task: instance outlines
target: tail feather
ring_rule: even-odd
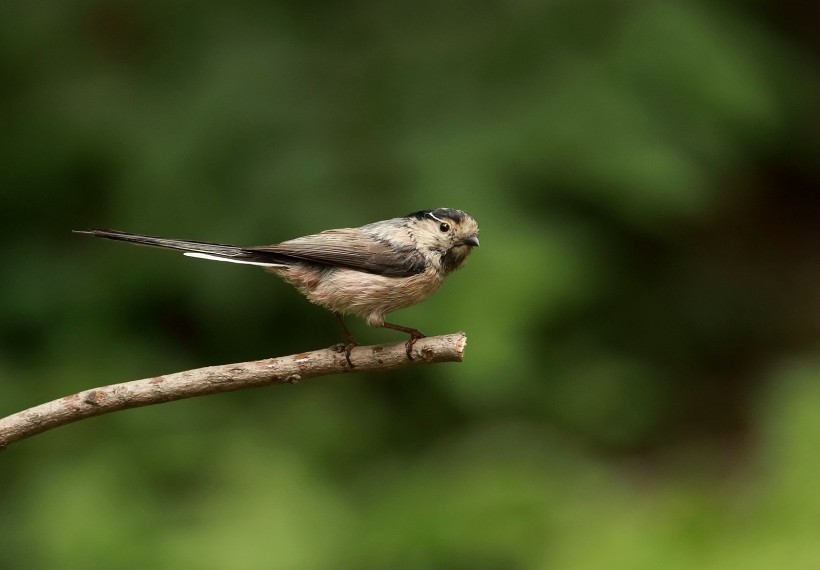
[[[287,265],[283,263],[263,262],[216,256],[211,254],[187,251],[182,254],[186,256],[209,260],[242,264],[262,266],[263,267],[274,267]]]
[[[172,239],[112,230],[97,229],[89,230],[74,230],[74,233],[84,234],[105,239],[128,242],[135,244],[182,251],[187,255],[213,260],[267,266],[286,265],[287,261],[277,254],[255,251],[237,246],[197,241]]]

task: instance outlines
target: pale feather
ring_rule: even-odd
[[[284,265],[280,264],[258,262],[227,258],[198,252],[184,252],[183,255],[202,259],[217,261],[266,267],[285,267]]]

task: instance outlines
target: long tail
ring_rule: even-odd
[[[219,261],[270,267],[287,265],[287,260],[276,254],[256,251],[236,246],[196,241],[171,239],[114,230],[92,229],[90,230],[74,230],[74,233],[90,235],[101,238],[132,243],[142,245],[182,251],[186,256],[195,257]]]

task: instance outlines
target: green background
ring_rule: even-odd
[[[331,316],[265,272],[72,235],[69,231],[93,226],[224,243],[262,244],[442,206],[467,210],[480,222],[482,246],[430,301],[395,314],[392,320],[434,334],[464,330],[470,336],[465,361],[389,373],[337,376],[120,412],[60,428],[15,445],[0,454],[0,568],[159,568],[735,569],[820,568],[820,234],[817,7],[810,2],[558,1],[464,2],[71,2],[4,2],[0,8],[0,235],[0,416],[94,386],[204,366],[270,357],[327,346],[341,339]],[[351,320],[352,331],[366,344],[402,338]]]

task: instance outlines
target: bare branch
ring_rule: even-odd
[[[293,383],[319,376],[341,373],[394,370],[419,364],[462,361],[466,342],[465,333],[454,334],[418,339],[413,348],[414,360],[407,359],[404,342],[356,347],[351,352],[351,360],[356,367],[350,368],[343,353],[331,348],[270,359],[209,367],[90,389],[27,409],[0,419],[0,451],[10,444],[65,424],[115,411],[216,393],[277,384]]]

